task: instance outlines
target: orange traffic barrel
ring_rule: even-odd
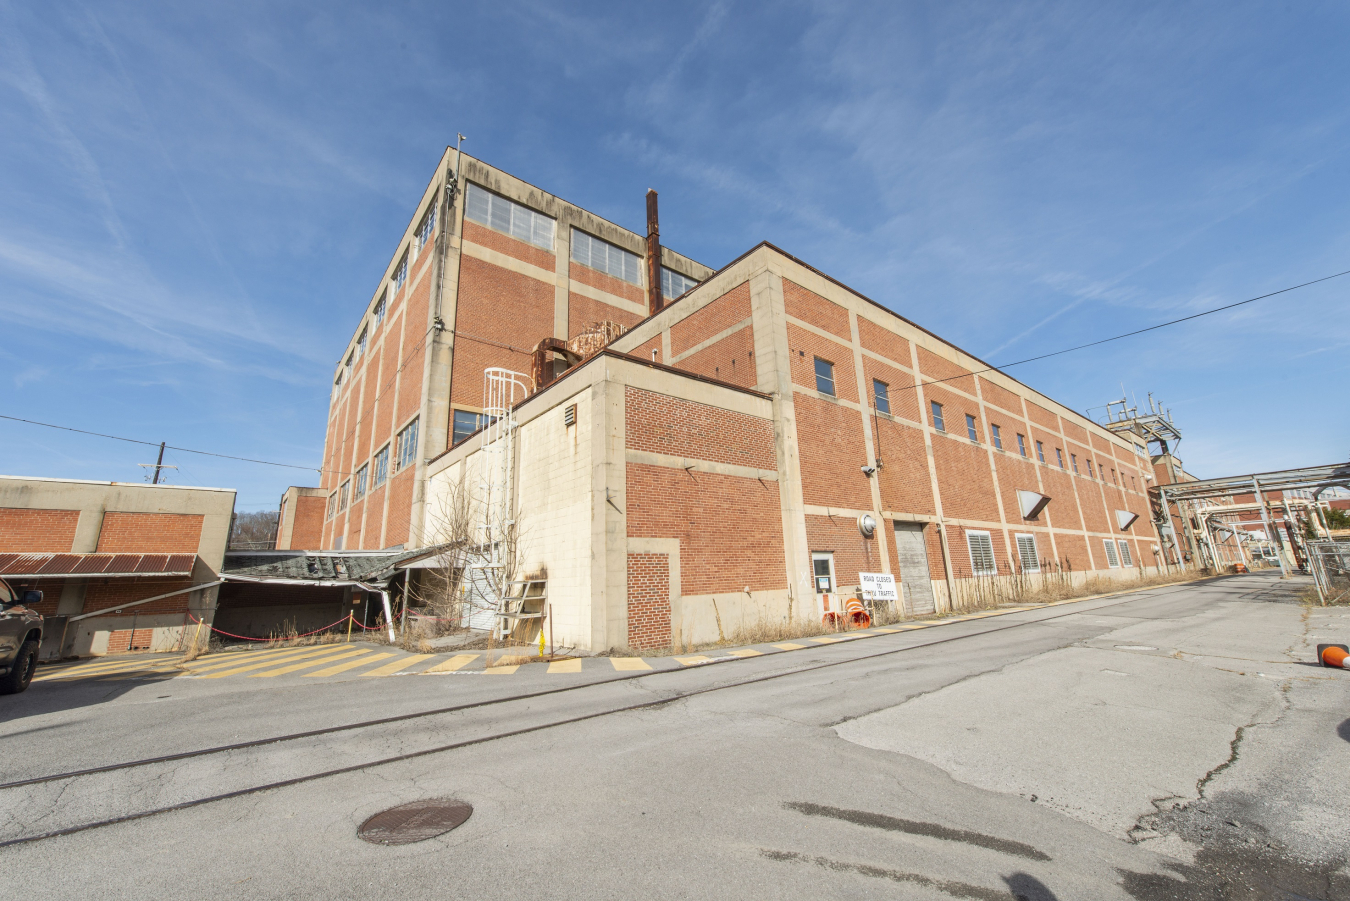
[[[871,623],[870,616],[861,601],[856,599],[849,599],[846,603],[846,617],[848,621],[852,626],[865,629],[869,627]]]
[[[1350,648],[1342,644],[1319,644],[1317,647],[1318,657],[1323,666],[1339,668],[1350,668],[1346,661],[1350,658]]]

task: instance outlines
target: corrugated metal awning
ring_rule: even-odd
[[[190,576],[197,560],[196,554],[118,554],[104,553],[82,554],[42,553],[0,553],[0,577],[16,578],[99,577],[145,577]]]

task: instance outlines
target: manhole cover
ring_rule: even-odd
[[[472,815],[472,807],[467,803],[453,799],[429,799],[412,802],[383,811],[368,818],[358,829],[358,836],[368,842],[385,845],[398,845],[419,842],[439,835],[458,827]]]

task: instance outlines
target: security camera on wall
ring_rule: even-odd
[[[870,465],[865,465],[860,468],[862,472],[865,476],[870,477],[877,472],[877,467]]]

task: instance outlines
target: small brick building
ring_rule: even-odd
[[[98,655],[133,650],[168,650],[179,646],[185,629],[196,629],[195,619],[210,623],[215,610],[219,575],[228,539],[235,498],[234,490],[139,484],[0,476],[0,575],[16,589],[40,589],[45,597],[37,609],[46,619],[42,657]]]

